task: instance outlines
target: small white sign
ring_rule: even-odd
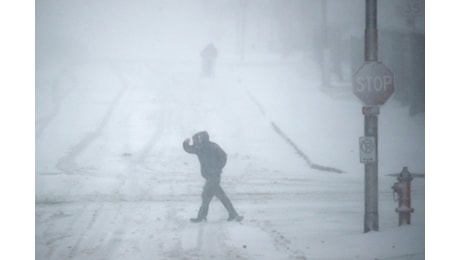
[[[365,136],[367,137],[360,137],[359,141],[360,151],[360,162],[363,163],[372,163],[376,162],[376,146],[375,137],[371,137]]]

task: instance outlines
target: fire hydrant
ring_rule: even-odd
[[[399,213],[399,226],[404,225],[409,225],[411,221],[411,216],[409,215],[415,211],[411,206],[411,182],[413,178],[409,172],[407,167],[403,167],[403,170],[397,178],[399,182],[394,183],[392,188],[394,192],[398,194],[399,202],[399,207],[394,210]]]

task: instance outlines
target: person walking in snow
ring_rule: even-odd
[[[192,222],[198,222],[207,221],[208,207],[214,195],[219,199],[226,209],[228,213],[227,221],[240,221],[244,218],[238,215],[231,202],[220,185],[222,169],[223,169],[227,161],[227,155],[219,145],[209,140],[209,134],[205,131],[201,131],[193,135],[193,144],[190,146],[190,137],[183,141],[183,148],[187,153],[196,154],[199,160],[201,169],[201,174],[206,180],[202,193],[202,203],[196,218],[191,219]]]
[[[207,77],[212,77],[214,76],[214,72],[215,62],[218,55],[218,52],[216,48],[213,43],[209,43],[201,52],[202,64],[202,76]]]

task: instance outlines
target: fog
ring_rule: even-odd
[[[315,61],[328,80],[348,82],[364,61],[364,39],[365,1],[357,0],[305,1],[301,0],[281,1],[277,0],[205,1],[123,1],[53,1],[44,0],[36,2],[36,62],[38,71],[54,64],[73,64],[86,61],[99,62],[126,60],[173,62],[199,62],[199,52],[210,42],[219,48],[219,62],[255,62],[273,59],[285,61],[302,59]],[[413,113],[423,112],[424,94],[424,82],[413,74],[424,74],[424,30],[423,1],[413,1],[415,8],[399,0],[378,1],[379,59],[392,69],[399,86],[394,96],[403,104],[413,106]],[[411,10],[416,16],[406,15]]]
[[[207,0],[181,1],[150,1],[136,0],[128,2],[116,0],[80,1],[64,1],[41,0],[36,2],[36,37],[37,59],[39,63],[50,61],[77,61],[83,59],[144,59],[193,60],[197,58],[196,54],[207,42],[214,42],[225,56],[241,54],[243,47],[247,55],[258,53],[285,53],[300,52],[309,53],[313,51],[315,44],[321,36],[320,31],[322,27],[322,1],[295,1],[263,0],[241,1],[224,0],[214,1]],[[326,5],[327,27],[331,44],[337,39],[341,40],[351,36],[362,37],[364,30],[364,0],[329,0]],[[399,10],[403,8],[399,0],[379,1],[378,16],[379,30],[408,31],[412,28],[406,25],[406,20]],[[415,19],[415,31],[424,32],[424,19]]]
[[[395,92],[380,109],[378,129],[379,213],[380,227],[378,232],[363,233],[364,197],[364,164],[360,162],[359,138],[364,135],[363,103],[353,94],[353,74],[364,64],[365,1],[359,0],[241,0],[123,1],[119,0],[73,1],[41,0],[36,2],[35,149],[35,259],[396,259],[425,259],[425,141],[424,22],[423,1],[378,1],[379,60],[394,72]],[[228,162],[223,170],[221,185],[244,219],[240,222],[226,222],[227,214],[216,198],[212,201],[207,222],[196,224],[188,220],[196,216],[204,183],[197,158],[183,151],[182,142],[203,129],[227,152]],[[405,165],[415,177],[412,181],[412,225],[399,226],[392,186]],[[209,44],[215,46],[217,56],[203,54]]]

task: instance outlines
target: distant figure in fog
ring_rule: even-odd
[[[202,70],[201,75],[205,77],[213,77],[214,75],[215,62],[218,55],[218,52],[214,44],[210,43],[201,51],[202,65]]]
[[[226,209],[228,213],[227,221],[240,221],[244,218],[238,215],[231,202],[220,185],[221,175],[223,169],[227,161],[227,156],[220,146],[209,140],[209,134],[205,131],[196,133],[192,138],[193,140],[193,145],[190,145],[190,138],[187,138],[183,143],[183,148],[186,152],[197,155],[200,163],[202,177],[206,179],[206,182],[203,188],[202,195],[202,203],[196,218],[192,218],[191,221],[196,223],[206,221],[208,212],[209,205],[214,195],[219,199]]]

